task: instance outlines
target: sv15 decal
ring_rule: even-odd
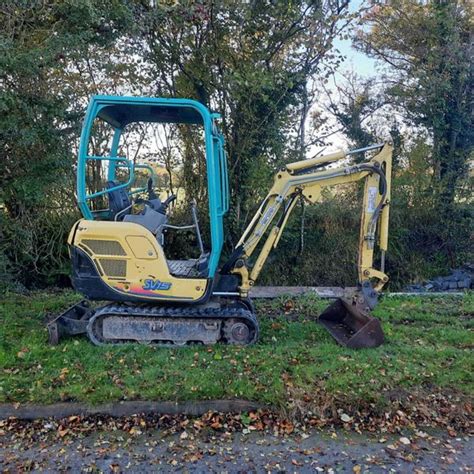
[[[162,282],[159,280],[147,279],[146,278],[145,283],[146,284],[141,287],[145,290],[168,290],[172,287],[172,283],[166,282]]]

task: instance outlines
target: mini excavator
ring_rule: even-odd
[[[288,164],[276,173],[273,185],[229,257],[221,263],[224,234],[223,218],[229,209],[229,190],[224,139],[217,126],[219,116],[197,101],[177,98],[156,98],[93,96],[89,104],[82,129],[77,164],[77,199],[83,218],[74,224],[68,238],[72,267],[72,282],[75,289],[87,298],[48,322],[49,342],[56,345],[65,335],[85,334],[96,345],[136,342],[180,346],[194,343],[205,344],[223,343],[245,345],[257,342],[259,326],[249,294],[271,250],[277,246],[289,217],[299,198],[313,204],[320,199],[323,188],[365,180],[360,230],[358,262],[358,286],[352,293],[334,301],[318,318],[339,344],[353,348],[378,347],[383,341],[384,335],[379,321],[370,314],[377,301],[378,294],[389,279],[384,272],[384,257],[387,250],[392,150],[389,144],[378,144],[352,151],[341,151]],[[172,195],[162,201],[156,193],[153,167],[119,155],[120,138],[127,125],[137,123],[194,124],[202,127],[205,146],[210,235],[207,247],[203,244],[196,207],[192,207],[192,224],[184,227],[168,223],[169,206],[176,196]],[[200,252],[199,258],[176,260],[168,259],[165,254],[166,246],[163,236],[167,229],[184,229],[195,233]],[[112,130],[110,150],[98,156],[90,152],[91,132],[96,120],[107,122]],[[86,178],[88,165],[99,160],[103,163],[106,175],[104,189],[91,190]],[[138,188],[134,186],[138,172],[151,174],[145,187]],[[356,153],[370,153],[370,159],[355,165],[349,158]],[[106,209],[97,209],[90,203],[100,197],[108,204]],[[381,262],[380,269],[373,268],[375,251]],[[90,304],[89,300],[98,300],[107,304]]]

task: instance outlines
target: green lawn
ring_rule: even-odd
[[[10,293],[0,300],[0,317],[2,325],[0,340],[0,402],[25,402],[48,403],[71,400],[96,404],[108,401],[139,399],[156,400],[176,400],[240,398],[266,403],[285,410],[304,403],[314,409],[323,404],[330,406],[333,400],[353,406],[364,404],[381,407],[396,393],[427,393],[442,391],[471,397],[474,391],[472,350],[474,346],[473,329],[474,298],[472,293],[460,298],[384,298],[373,313],[382,320],[387,342],[379,348],[355,351],[339,347],[313,319],[329,302],[312,297],[258,303],[257,308],[261,326],[261,341],[252,347],[218,346],[207,347],[199,346],[174,349],[137,345],[95,347],[84,338],[69,339],[54,347],[48,346],[44,318],[47,313],[57,313],[80,298],[76,293],[66,291],[54,293],[34,293],[28,297]]]

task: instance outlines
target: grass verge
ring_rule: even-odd
[[[183,400],[239,398],[261,402],[289,412],[318,413],[321,417],[342,409],[348,413],[367,407],[382,413],[397,398],[425,400],[429,406],[429,397],[449,394],[450,399],[469,401],[474,391],[473,325],[474,298],[472,293],[460,298],[384,298],[373,313],[382,321],[387,341],[380,348],[355,351],[339,347],[314,319],[329,302],[312,296],[258,303],[257,307],[261,328],[261,338],[258,344],[245,348],[219,345],[210,347],[197,346],[172,349],[133,344],[113,347],[95,347],[85,338],[68,339],[55,347],[48,346],[44,320],[46,315],[59,312],[81,298],[72,291],[54,293],[10,294],[3,296],[0,302],[0,402],[48,404],[59,401],[75,401],[96,404],[120,400]]]

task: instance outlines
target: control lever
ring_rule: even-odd
[[[177,199],[177,196],[174,194],[172,194],[161,204],[166,208],[173,202]]]
[[[153,185],[153,178],[151,177],[149,177],[147,181],[147,191],[148,199],[149,201],[153,200],[157,198],[157,196],[154,190]]]

